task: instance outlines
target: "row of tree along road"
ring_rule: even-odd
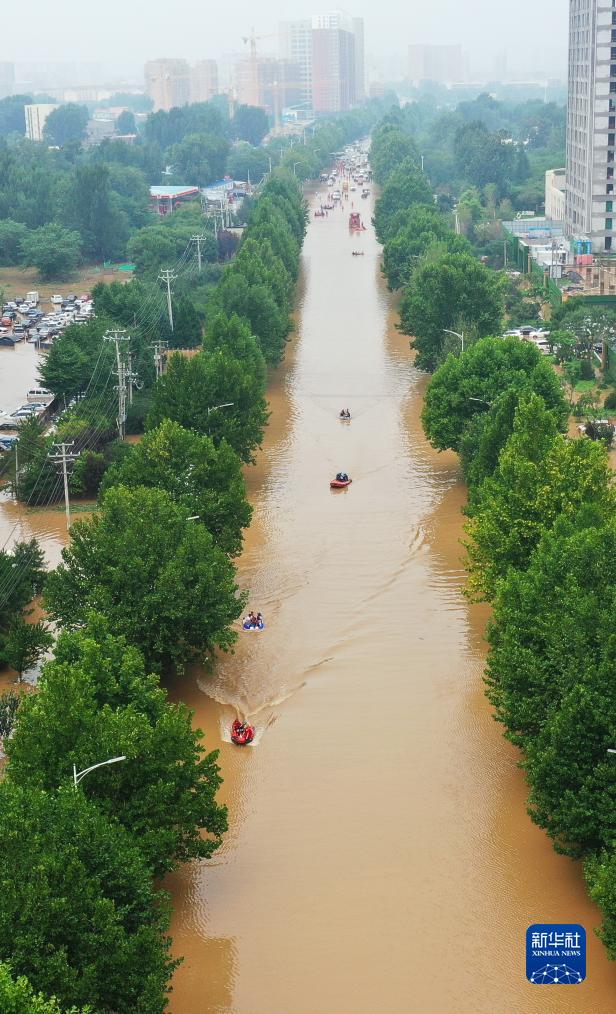
[[[468,595],[494,606],[488,633],[490,648],[486,677],[487,693],[507,737],[522,750],[522,764],[529,787],[529,814],[550,835],[557,850],[583,861],[590,894],[602,910],[603,924],[599,932],[611,957],[616,957],[616,781],[612,751],[616,744],[616,710],[612,625],[615,597],[616,504],[612,473],[603,443],[565,437],[570,408],[552,364],[530,342],[502,337],[504,280],[477,261],[467,241],[454,233],[448,218],[437,210],[412,137],[403,129],[398,111],[393,111],[374,130],[371,162],[382,192],[376,206],[375,225],[384,245],[384,271],[392,288],[402,286],[401,328],[412,337],[418,366],[435,372],[427,389],[423,417],[424,430],[435,448],[458,451],[469,488],[467,513]]]
[[[253,461],[269,415],[265,398],[267,366],[281,360],[287,338],[307,214],[300,187],[293,174],[280,170],[269,179],[255,205],[237,257],[224,272],[209,304],[202,350],[191,357],[172,354],[166,374],[149,385],[143,441],[129,448],[107,438],[95,477],[100,499],[91,519],[74,522],[61,565],[46,578],[35,542],[0,554],[0,588],[10,618],[44,585],[44,605],[60,629],[52,660],[45,665],[37,692],[1,704],[0,721],[8,760],[0,798],[0,963],[0,1007],[22,1002],[22,1010],[153,1012],[164,1010],[174,965],[169,955],[168,900],[153,881],[187,859],[212,855],[227,827],[227,812],[215,799],[221,781],[215,753],[207,753],[184,705],[170,703],[159,681],[165,671],[181,675],[189,661],[232,646],[245,599],[236,585],[234,561],[252,512],[246,499],[242,464]],[[75,404],[59,424],[91,432],[101,428],[110,350],[102,332],[128,311],[119,286],[97,292],[97,322],[72,337],[69,327],[45,366],[45,382]],[[332,151],[366,131],[371,113],[324,125],[311,142],[315,150]],[[43,435],[30,432],[31,452],[18,476],[21,497],[33,492],[46,450]],[[72,773],[112,758],[121,759],[90,772],[78,788]],[[135,369],[146,359],[146,336],[135,344]],[[13,629],[3,625],[4,651]],[[306,157],[317,158],[308,144]]]

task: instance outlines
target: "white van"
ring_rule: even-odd
[[[27,402],[33,403],[49,404],[54,398],[53,393],[43,388],[34,388],[27,391]]]

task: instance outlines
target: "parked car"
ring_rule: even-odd
[[[63,296],[59,294],[56,294],[51,296],[51,302],[55,304],[60,303],[60,305],[63,301]]]

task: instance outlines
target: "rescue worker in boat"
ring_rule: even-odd
[[[264,623],[262,615],[259,611],[255,619],[255,624],[256,626],[260,626]]]

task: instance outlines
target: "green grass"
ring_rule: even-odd
[[[580,380],[575,384],[574,391],[578,393],[587,393],[593,390],[597,387],[597,380]]]

